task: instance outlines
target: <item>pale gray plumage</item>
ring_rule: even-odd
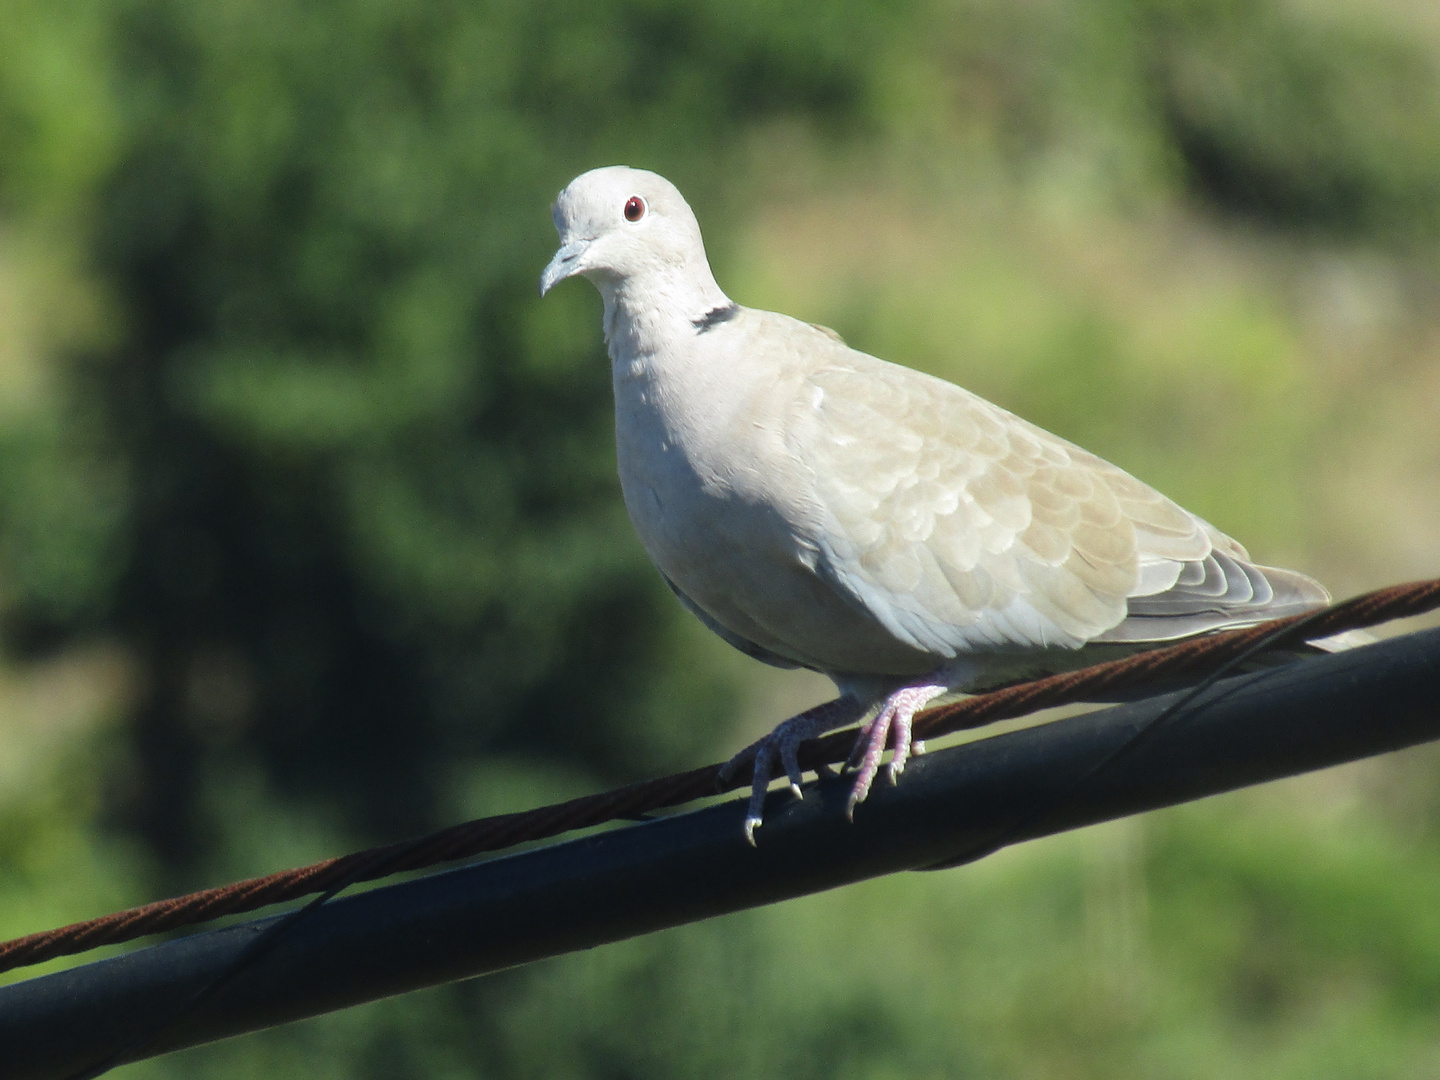
[[[583,174],[562,191],[553,210],[562,245],[541,279],[542,292],[575,273],[591,278],[605,299],[604,326],[613,368],[619,468],[627,508],[647,551],[685,606],[736,648],[773,664],[807,667],[828,674],[855,708],[794,719],[756,747],[757,790],[768,780],[771,754],[779,753],[798,791],[793,744],[884,701],[880,719],[870,724],[854,800],[865,797],[892,720],[896,727],[895,775],[908,752],[909,713],[942,691],[971,689],[1010,675],[1078,666],[1098,649],[1130,648],[1313,609],[1329,600],[1324,588],[1299,573],[1255,565],[1241,545],[1113,465],[950,383],[852,350],[832,332],[779,314],[736,306],[712,279],[695,216],[674,186],[653,173],[613,166]],[[759,821],[759,789],[747,831]]]

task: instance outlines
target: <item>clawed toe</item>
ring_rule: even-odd
[[[840,698],[801,713],[777,726],[773,732],[737,753],[719,771],[719,783],[728,784],[745,765],[753,763],[751,792],[743,827],[745,840],[755,846],[755,831],[763,822],[764,802],[777,758],[795,799],[803,799],[803,776],[798,757],[799,746],[807,740],[856,720],[862,710],[858,702],[850,698]],[[881,768],[880,762],[888,743],[893,742],[894,750],[885,774],[893,785],[905,769],[909,756],[924,753],[924,744],[911,738],[913,715],[946,689],[942,684],[902,687],[887,698],[874,720],[861,729],[846,767],[855,769],[855,777],[846,804],[846,817],[853,819],[854,807],[866,798]],[[816,770],[819,775],[833,778],[835,771],[823,765]]]
[[[849,698],[840,698],[808,710],[780,724],[771,733],[732,757],[719,771],[719,779],[722,784],[729,782],[745,764],[753,760],[752,788],[743,829],[747,841],[754,846],[754,833],[763,820],[763,805],[777,756],[795,799],[803,799],[803,776],[798,759],[798,748],[804,742],[853,720],[859,712],[859,705]]]
[[[758,813],[753,811],[749,813],[748,812],[743,824],[743,831],[746,842],[752,847],[757,847],[755,836],[755,831],[762,823],[762,816]]]
[[[912,752],[923,753],[923,743],[917,749],[911,738],[913,716],[947,689],[944,685],[931,684],[903,687],[889,696],[874,719],[861,730],[849,762],[857,771],[846,806],[847,817],[852,820],[855,807],[866,798],[880,770],[880,762],[887,744],[893,740],[893,755],[886,773],[892,785],[898,781]]]

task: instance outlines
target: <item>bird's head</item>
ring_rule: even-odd
[[[610,166],[589,171],[574,179],[559,195],[551,211],[560,239],[560,247],[540,277],[541,296],[562,280],[579,274],[587,277],[605,292],[626,281],[657,275],[672,279],[693,277],[699,286],[713,285],[698,224],[690,207],[673,184],[654,173],[622,166]]]

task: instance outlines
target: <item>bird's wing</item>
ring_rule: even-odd
[[[845,349],[839,362],[815,368],[794,404],[786,434],[793,453],[808,465],[825,526],[816,538],[824,572],[900,640],[941,657],[997,647],[1077,647],[1089,641],[1155,641],[1284,614],[1288,604],[1303,610],[1325,601],[1324,591],[1301,575],[1255,567],[1239,544],[1113,465],[952,384]]]

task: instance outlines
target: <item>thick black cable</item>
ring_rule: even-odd
[[[0,943],[0,972],[35,963],[320,893],[379,858],[387,873],[414,870],[618,820],[632,819],[715,793],[720,766],[712,765],[540,808],[462,823],[423,837],[160,901]],[[1156,692],[1167,682],[1188,684],[1283,626],[1299,623],[1300,615],[1275,623],[1209,635],[1090,667],[1001,688],[923,712],[915,719],[915,737],[928,739],[1072,702],[1122,700],[1140,691]],[[1308,626],[1316,638],[1440,608],[1440,579],[1393,586],[1356,597],[1315,614]],[[806,744],[800,748],[800,766],[809,771],[847,758],[855,736],[843,730]],[[744,785],[738,776],[722,786],[724,790]],[[364,879],[381,876],[367,871]]]
[[[733,911],[821,891],[882,874],[935,865],[1010,832],[1015,843],[1440,738],[1440,630],[1429,630],[1344,653],[1239,676],[1184,709],[1122,758],[1112,759],[1087,792],[1049,820],[1016,833],[1013,825],[1026,808],[1049,803],[1149,719],[1179,701],[1182,692],[1079,715],[936,751],[917,760],[899,787],[878,786],[851,824],[843,815],[849,783],[833,779],[808,786],[803,803],[775,791],[767,804],[767,830],[757,850],[739,833],[745,805],[735,801],[338,898],[317,909],[264,959],[146,1051],[164,1052]],[[174,1009],[241,955],[278,918],[272,917],[178,939],[0,989],[0,1057],[7,1080],[60,1080]]]
[[[171,1014],[142,1034],[122,1044],[94,1064],[67,1076],[65,1080],[94,1080],[116,1067],[142,1057],[172,1030],[191,1016],[207,1002],[246,971],[261,962],[308,918],[352,885],[370,876],[383,876],[386,862],[399,862],[404,852],[378,852],[375,858],[356,867],[353,871],[302,906],[282,916],[272,924],[224,969],[177,1007]]]
[[[1279,627],[1221,666],[1169,706],[1137,728],[1126,740],[1090,767],[1050,805],[1019,819],[992,842],[929,869],[940,869],[972,862],[1012,844],[1022,832],[1046,821],[1076,801],[1089,786],[1155,735],[1166,723],[1171,721],[1228,674],[1240,669],[1246,663],[1284,640],[1303,636],[1304,630],[1328,613],[1324,608],[1285,626]],[[226,969],[198,991],[153,1031],[115,1051],[91,1069],[73,1075],[66,1080],[92,1080],[150,1047],[243,972],[263,960],[281,940],[313,912],[370,871],[383,871],[385,861],[399,862],[400,853],[391,853],[363,866],[313,900],[272,925]]]

